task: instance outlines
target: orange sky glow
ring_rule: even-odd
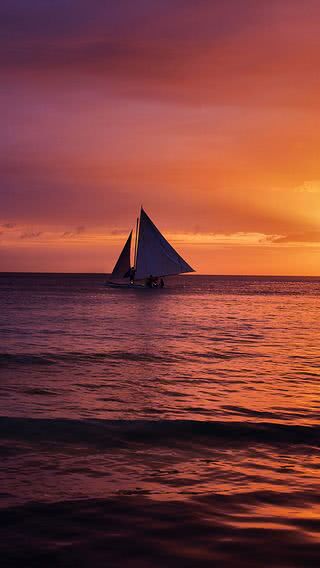
[[[0,136],[0,271],[109,272],[142,204],[163,233],[200,274],[232,274],[320,275],[320,74],[320,37],[318,31],[320,4],[315,0],[271,0],[267,4],[246,0],[219,2],[200,1],[127,1],[93,2],[57,0],[56,4],[31,0],[27,7],[17,0],[3,1],[0,10],[3,31],[0,42],[2,132]]]

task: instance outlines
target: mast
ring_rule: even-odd
[[[136,222],[136,227],[135,242],[134,259],[134,265],[133,265],[136,270],[137,251],[138,246],[138,242],[139,224],[139,217],[137,217]]]

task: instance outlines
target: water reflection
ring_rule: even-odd
[[[266,557],[272,566],[311,566],[317,556],[316,546],[319,536],[319,377],[320,373],[319,282],[314,280],[294,280],[189,278],[178,280],[176,286],[161,292],[121,291],[106,290],[97,277],[41,277],[0,283],[5,291],[0,300],[1,355],[0,478],[3,508],[21,505],[13,515],[17,530],[30,513],[28,502],[42,503],[33,522],[41,524],[44,517],[61,518],[63,501],[70,528],[76,511],[94,544],[99,519],[113,524],[130,549],[129,532],[145,544],[152,519],[159,519],[157,538],[160,558],[169,566],[173,548],[177,545],[182,566],[187,558],[197,566],[204,560],[232,566],[231,549],[249,553],[254,566],[263,566]],[[129,520],[143,519],[133,527]]]

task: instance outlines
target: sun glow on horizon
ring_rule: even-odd
[[[316,276],[320,274],[319,266],[320,254],[320,235],[313,235],[319,240],[309,241],[303,242],[303,235],[292,235],[292,240],[283,235],[269,235],[262,233],[251,233],[239,232],[226,234],[222,233],[183,232],[177,233],[164,231],[164,235],[172,244],[196,269],[198,274],[237,274],[281,274],[281,258],[284,251],[289,262],[295,257],[299,259],[299,267],[303,256],[307,267],[307,274]],[[68,230],[62,227],[55,227],[50,230],[41,226],[10,226],[1,230],[0,241],[0,251],[10,251],[12,257],[23,254],[26,263],[22,265],[22,271],[46,271],[81,272],[78,267],[85,263],[88,268],[83,272],[110,272],[124,243],[128,236],[129,230],[115,228],[107,230],[102,227],[89,229],[81,226]],[[14,265],[10,262],[1,266],[1,271],[14,271]],[[301,275],[298,270],[292,270],[288,267],[285,274]],[[253,270],[247,260],[249,254],[255,261]],[[277,269],[272,272],[274,265]],[[37,266],[32,263],[36,260]]]

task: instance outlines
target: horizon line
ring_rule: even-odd
[[[195,272],[189,274],[187,273],[183,273],[179,275],[170,275],[166,277],[168,278],[177,277],[175,276],[191,277],[193,278],[198,276],[203,277],[243,277],[266,278],[264,277],[273,278],[309,278],[320,279],[320,275],[296,274],[242,274],[210,273],[201,273]],[[0,276],[5,275],[76,275],[86,275],[109,276],[112,272],[77,272],[43,271],[0,271]]]

